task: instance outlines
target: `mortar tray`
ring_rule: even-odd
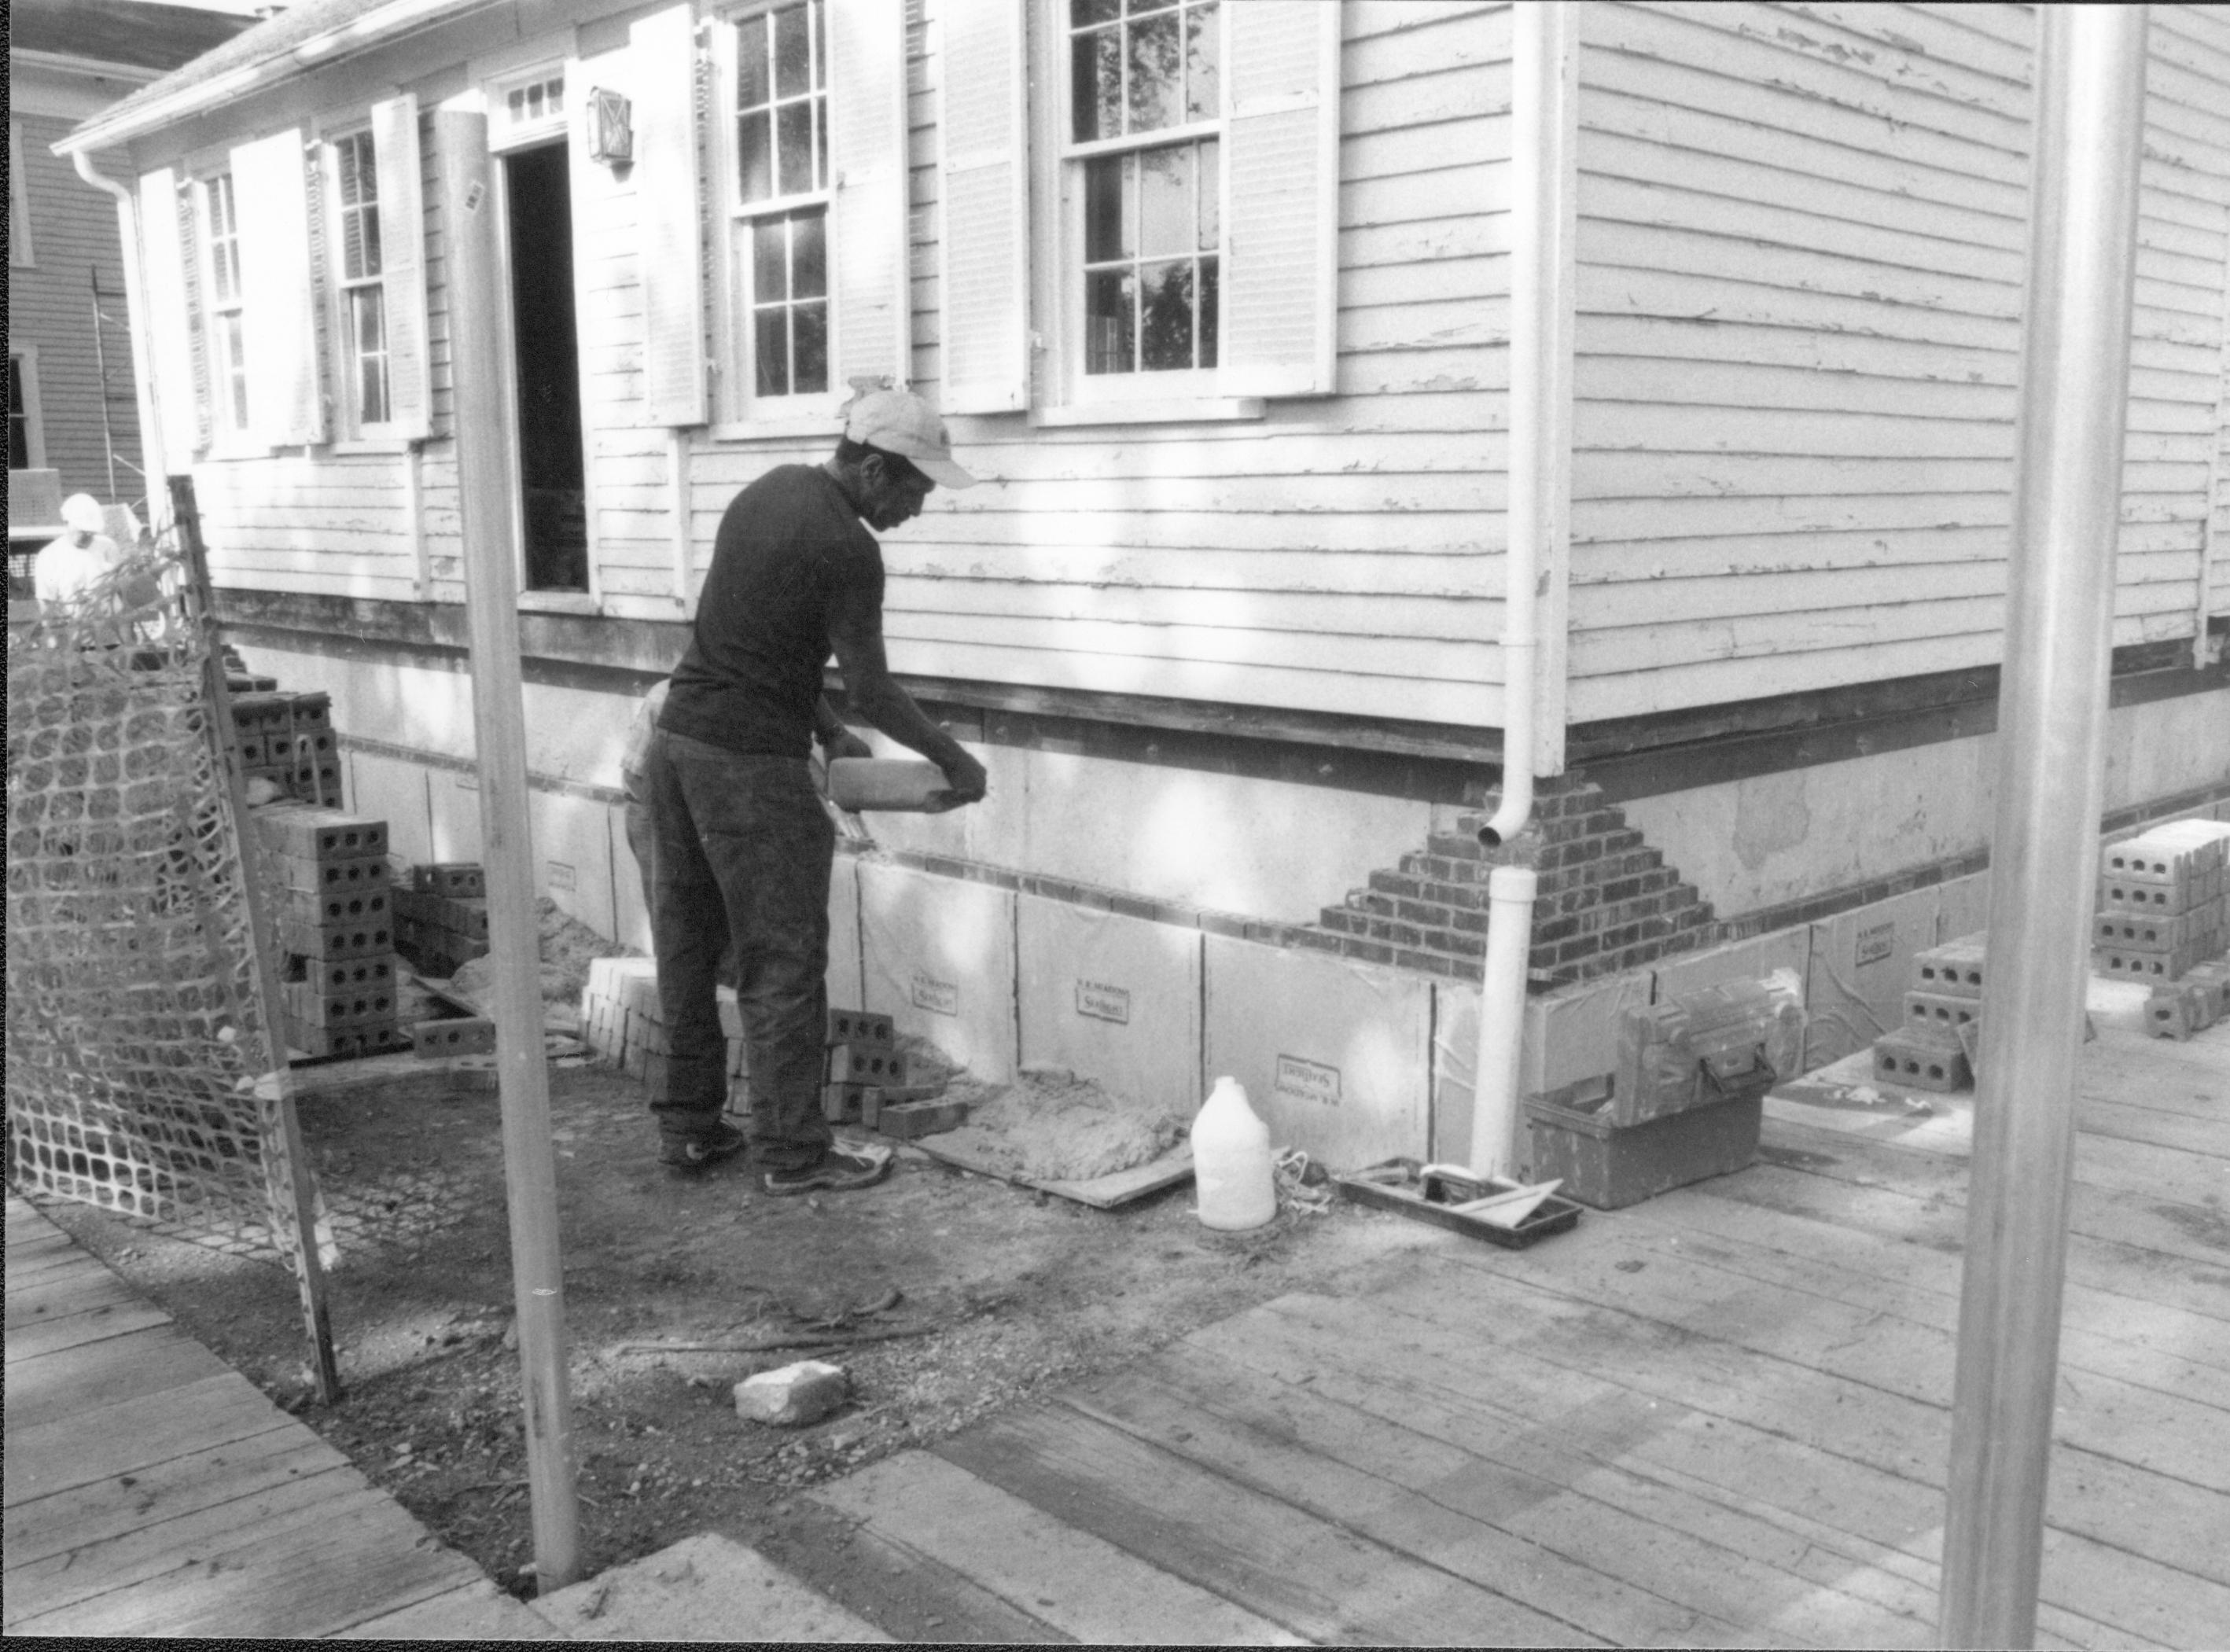
[[[1508,1228],[1452,1210],[1443,1178],[1435,1177],[1435,1185],[1428,1191],[1420,1186],[1421,1161],[1397,1157],[1331,1179],[1344,1198],[1426,1222],[1508,1249],[1524,1249],[1547,1236],[1572,1229],[1580,1220],[1581,1205],[1552,1194],[1517,1225]],[[1473,1183],[1472,1191],[1461,1193],[1454,1203],[1479,1196],[1485,1184]],[[1444,1196],[1428,1199],[1428,1191]]]

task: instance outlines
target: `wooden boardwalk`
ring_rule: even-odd
[[[555,1633],[499,1591],[464,1557],[440,1547],[419,1524],[306,1426],[288,1416],[25,1203],[10,1195],[6,1203],[4,1630],[12,1635],[512,1638]]]
[[[1761,1163],[1516,1254],[1441,1236],[1326,1294],[1293,1294],[1202,1331],[1150,1361],[823,1488],[814,1500],[849,1536],[782,1556],[821,1588],[886,1626],[893,1598],[939,1602],[928,1639],[1933,1646],[1966,1179],[1964,1108],[1954,1103],[1924,1121],[1776,1102]],[[2230,1646],[2230,1023],[2181,1046],[2111,1028],[2085,1054],[2059,1416],[2043,1581],[2042,1644],[2080,1647]]]

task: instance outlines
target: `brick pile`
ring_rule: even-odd
[[[2161,1037],[2188,1039],[2230,1013],[2230,823],[2185,820],[2156,826],[2103,850],[2094,926],[2093,968],[2112,978],[2138,981],[2151,987],[2144,1017],[2148,1031]]]
[[[1376,872],[1340,907],[1324,908],[1318,929],[1330,944],[1303,936],[1297,939],[1358,958],[1475,980],[1482,975],[1489,911],[1488,879],[1498,863],[1531,864],[1539,876],[1528,967],[1537,983],[1559,984],[1629,970],[1706,943],[1714,934],[1711,907],[1590,783],[1566,777],[1540,783],[1533,826],[1516,842],[1490,852],[1475,837],[1498,799],[1490,791],[1479,814],[1460,816],[1454,833],[1432,835],[1422,852],[1405,855],[1396,869]]]
[[[889,1016],[868,1012],[831,1008],[823,1088],[823,1114],[832,1124],[853,1123],[907,1139],[958,1127],[968,1118],[965,1102],[944,1098],[944,1081],[917,1069],[896,1047],[894,1025]]]
[[[1987,967],[1987,932],[1978,932],[1917,952],[1912,959],[1901,1024],[1874,1041],[1874,1068],[1879,1078],[1906,1087],[1945,1093],[1967,1087],[1973,1083],[1972,1063]]]
[[[429,977],[447,979],[466,963],[487,954],[489,949],[484,868],[475,863],[448,863],[413,865],[399,878],[392,897],[398,950],[413,968]]]
[[[663,1085],[670,1047],[658,992],[654,959],[623,956],[591,960],[580,1010],[580,1038],[593,1052],[647,1083]],[[732,1080],[744,1075],[745,1054],[740,1014],[733,988],[718,987],[718,1003],[727,1048],[726,1072]]]
[[[283,1040],[290,1049],[312,1056],[371,1055],[402,1047],[394,936],[390,906],[387,823],[291,802],[252,810],[258,877],[266,891],[283,960],[280,992]]]
[[[235,744],[246,778],[267,779],[290,798],[313,805],[339,808],[343,799],[338,741],[332,722],[330,696],[323,693],[293,693],[273,690],[234,695],[231,701]]]

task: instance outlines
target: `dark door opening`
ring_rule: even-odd
[[[562,141],[504,157],[514,356],[525,589],[583,592],[589,589],[584,464],[567,147]]]

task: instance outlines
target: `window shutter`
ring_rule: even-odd
[[[275,446],[305,445],[325,439],[314,369],[314,302],[310,276],[308,207],[301,157],[304,139],[299,129],[290,128],[232,151],[235,205],[238,212],[250,423],[257,439]]]
[[[173,473],[184,473],[202,442],[193,346],[186,248],[181,235],[182,202],[175,171],[164,167],[140,178],[140,232],[144,261],[143,276],[148,311],[151,365],[166,468]]]
[[[329,272],[324,145],[313,144],[304,153],[303,161],[306,203],[313,346],[312,355],[313,393],[329,426],[335,404],[332,382],[334,340],[329,315],[333,297]]]
[[[430,435],[430,395],[428,351],[427,290],[423,252],[424,217],[418,104],[415,95],[407,94],[372,104],[370,113],[375,152],[388,360],[390,434],[406,439],[421,439]]]
[[[865,378],[904,386],[910,378],[910,268],[905,57],[906,34],[903,0],[830,0],[827,17],[830,56],[829,94],[833,166],[835,324],[839,384]]]
[[[645,420],[654,425],[673,427],[702,424],[708,419],[703,344],[703,267],[699,243],[699,174],[697,119],[697,44],[692,9],[684,4],[636,19],[630,27],[633,81],[633,122],[645,337],[642,369]]]
[[[197,450],[206,450],[214,443],[215,414],[209,346],[210,328],[203,301],[203,268],[200,254],[200,229],[203,199],[201,190],[190,184],[182,184],[177,196],[176,216],[179,231],[187,297],[186,312],[191,362],[192,390]]]
[[[1029,363],[1028,296],[1028,263],[1024,0],[948,0],[942,11],[940,139],[940,296],[943,354],[940,406],[946,412],[996,412],[1027,407]]]
[[[1221,326],[1220,389],[1231,395],[1327,395],[1335,390],[1340,6],[1313,0],[1247,0],[1220,8],[1226,17],[1227,134],[1222,180],[1225,242]]]

